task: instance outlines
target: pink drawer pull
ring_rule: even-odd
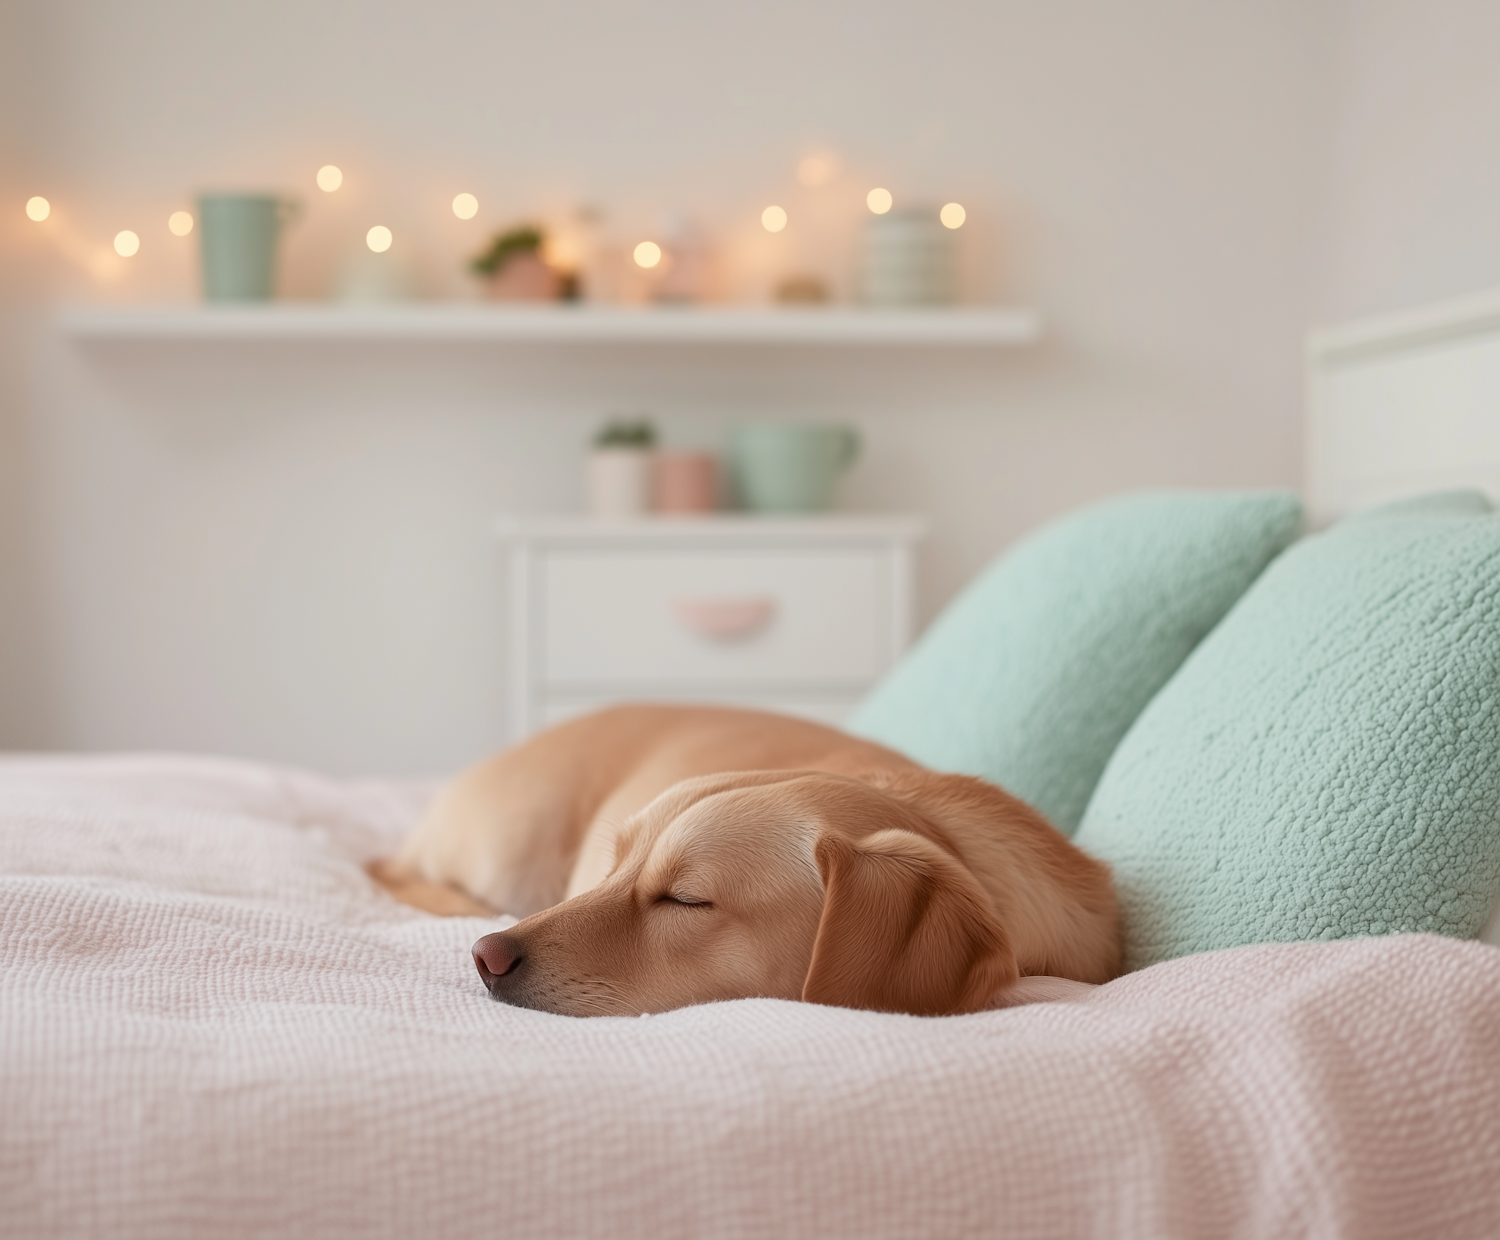
[[[776,605],[773,597],[744,597],[740,598],[711,598],[679,599],[673,605],[673,610],[680,623],[700,636],[721,641],[745,640],[761,630],[773,619]]]

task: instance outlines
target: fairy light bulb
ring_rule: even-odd
[[[393,234],[389,228],[381,225],[377,225],[370,228],[366,235],[366,243],[369,249],[376,253],[383,253],[391,247],[393,239]]]
[[[194,219],[190,211],[180,210],[170,215],[168,221],[168,229],[174,236],[182,237],[190,234],[194,226]]]
[[[342,170],[335,165],[330,164],[320,167],[316,175],[316,182],[319,188],[325,192],[331,193],[340,188],[343,178]]]
[[[25,209],[28,217],[35,222],[40,222],[46,220],[50,213],[50,203],[45,197],[33,196],[27,201]]]
[[[868,208],[873,214],[882,215],[891,210],[893,203],[893,196],[889,190],[877,187],[870,190],[867,195],[866,200]]]
[[[140,240],[137,234],[130,230],[122,230],[114,236],[113,247],[118,255],[125,258],[133,257],[140,250]]]
[[[960,203],[950,202],[942,207],[939,214],[940,221],[947,228],[951,230],[960,228],[966,220],[966,210]]]
[[[455,216],[463,220],[471,219],[478,213],[479,204],[476,196],[470,193],[460,193],[452,201],[452,210]]]
[[[773,233],[778,233],[786,227],[788,220],[787,212],[781,207],[773,204],[765,208],[761,215],[761,222],[766,231]]]
[[[650,241],[643,241],[636,246],[633,253],[634,260],[638,266],[647,269],[655,267],[660,263],[662,256],[662,251],[659,245]]]

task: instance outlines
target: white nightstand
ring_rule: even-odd
[[[501,518],[494,527],[510,554],[512,725],[514,739],[573,715],[621,700],[662,700],[712,702],[758,707],[837,723],[910,642],[913,548],[925,529],[916,518],[836,516],[788,519],[741,516],[603,521],[586,518]]]

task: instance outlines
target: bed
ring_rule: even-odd
[[[1308,339],[1306,494],[1313,519],[1320,524],[1372,504],[1439,488],[1476,487],[1500,500],[1500,290],[1316,331]]]
[[[17,757],[0,760],[0,1233],[21,1236],[195,1237],[296,1236],[1326,1236],[1494,1235],[1500,1202],[1500,947],[1428,933],[1245,946],[1172,958],[1098,988],[1029,983],[1004,1006],[969,1016],[927,1019],[762,1000],[715,1004],[641,1018],[571,1019],[491,1002],[469,962],[469,945],[496,921],[433,918],[388,900],[360,868],[410,831],[435,789],[425,784],[342,782],[256,764],[165,756]],[[1432,317],[1323,338],[1314,347],[1310,491],[1327,517],[1405,486],[1360,432],[1361,416],[1380,416],[1390,385],[1432,365]],[[1500,320],[1486,307],[1443,320],[1439,348],[1478,357],[1445,409],[1473,408]],[[1488,482],[1465,468],[1461,431],[1451,432],[1442,459],[1408,484]]]
[[[1500,949],[1425,935],[1249,948],[1186,958],[1068,998],[956,1018],[920,1019],[765,1001],[717,1004],[639,1019],[570,1020],[489,1001],[468,961],[468,944],[493,922],[428,918],[375,892],[359,867],[409,829],[430,788],[340,782],[221,760],[126,758],[10,760],[0,766],[0,909],[5,966],[0,975],[0,1186],[7,1234],[123,1237],[507,1235],[520,1236],[1483,1235],[1500,1215]]]

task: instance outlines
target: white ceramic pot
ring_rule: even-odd
[[[589,509],[596,516],[611,518],[640,516],[650,512],[653,484],[653,452],[640,448],[599,448],[590,452],[587,459],[587,478]]]
[[[348,253],[337,274],[335,292],[337,299],[347,303],[374,304],[401,302],[411,299],[415,291],[415,278],[407,257],[397,245],[382,253],[371,252],[363,243]]]
[[[897,306],[944,304],[956,301],[957,284],[955,235],[941,224],[936,208],[896,209],[866,220],[862,280],[863,301],[874,306]]]

